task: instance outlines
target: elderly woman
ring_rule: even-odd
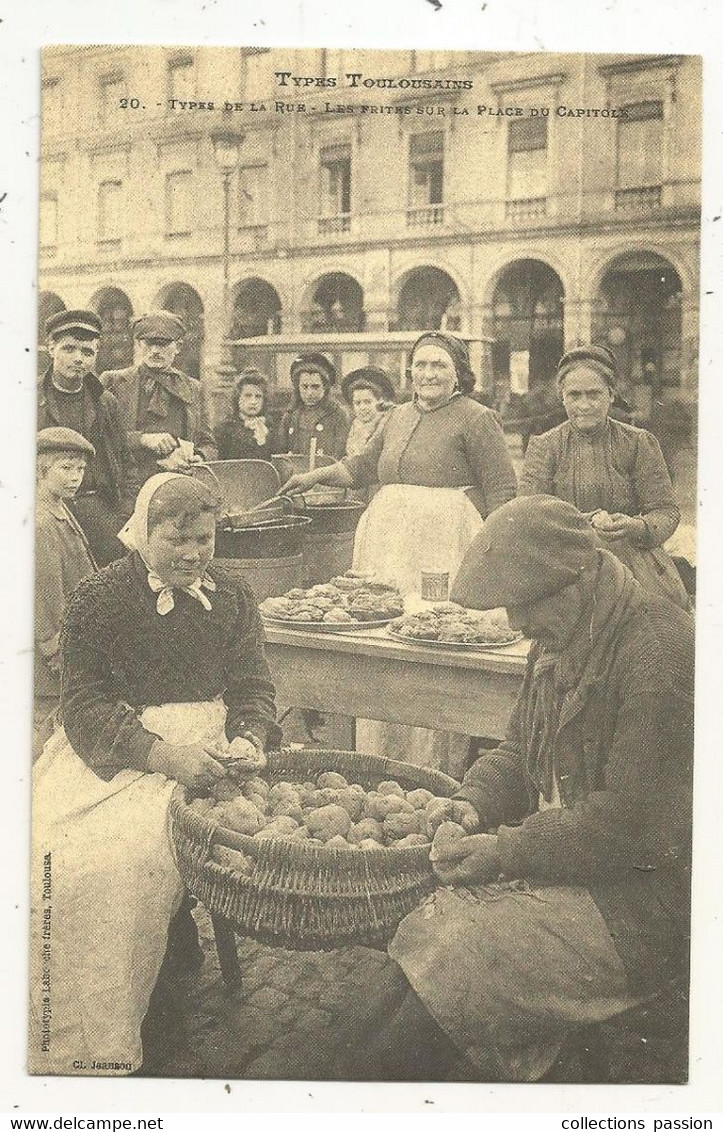
[[[269,426],[264,415],[267,392],[267,377],[253,366],[242,371],[235,385],[232,400],[232,409],[230,417],[220,423],[215,430],[219,459],[223,460],[242,459],[268,459],[274,450]]]
[[[290,374],[294,393],[293,403],[281,420],[279,451],[308,456],[313,447],[317,454],[335,458],[343,457],[350,425],[346,413],[331,397],[331,388],[336,382],[336,372],[331,362],[321,353],[309,353],[298,357],[292,362]]]
[[[436,568],[454,573],[484,517],[515,495],[516,480],[502,431],[493,412],[460,393],[460,387],[471,371],[465,342],[444,332],[423,333],[412,348],[411,369],[414,400],[390,410],[362,452],[328,467],[292,476],[283,489],[287,493],[301,492],[316,484],[360,488],[378,483],[383,485],[360,522],[355,543],[354,570],[376,573],[406,593],[418,593],[421,568]]]
[[[207,787],[225,774],[221,759],[226,750],[263,766],[263,747],[278,740],[273,687],[265,658],[259,614],[251,589],[213,565],[216,505],[212,495],[186,475],[159,474],[148,480],[139,494],[133,516],[120,535],[132,553],[82,583],[70,600],[62,637],[61,713],[64,724],[47,743],[34,771],[34,869],[31,1070],[37,1073],[122,1075],[138,1069],[142,1058],[141,1027],[166,950],[169,924],[184,893],[168,835],[168,805],[175,786]]]
[[[346,445],[346,456],[357,456],[363,451],[367,443],[382,424],[385,410],[396,400],[394,388],[387,374],[381,368],[370,366],[354,370],[347,374],[341,385],[342,394],[353,411],[353,419]]]
[[[572,349],[559,361],[556,384],[569,420],[538,437],[530,437],[519,489],[519,495],[550,494],[572,503],[587,516],[606,547],[628,566],[642,586],[688,609],[688,597],[670,556],[661,545],[675,533],[680,517],[668,471],[658,443],[651,433],[610,418],[617,382],[616,360],[611,351],[598,345]]]

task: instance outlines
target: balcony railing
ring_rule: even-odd
[[[435,204],[426,206],[407,209],[407,223],[408,227],[423,228],[444,224],[444,205],[440,204]]]
[[[523,222],[545,217],[547,213],[547,197],[538,197],[534,198],[522,198],[505,201],[505,219],[513,222]]]
[[[336,235],[350,232],[351,228],[351,214],[346,213],[331,216],[318,218],[318,231],[320,235]]]
[[[614,205],[616,211],[634,212],[655,210],[661,208],[662,198],[662,186],[649,186],[647,187],[618,190],[615,192]]]

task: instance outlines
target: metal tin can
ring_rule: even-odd
[[[449,597],[450,572],[446,571],[427,569],[421,569],[421,578],[420,595],[423,600],[434,602],[447,602]]]

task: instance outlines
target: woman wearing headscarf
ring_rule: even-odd
[[[256,459],[268,460],[274,450],[269,426],[264,415],[267,395],[267,379],[262,372],[252,366],[242,371],[235,385],[232,400],[232,408],[230,416],[219,424],[215,430],[219,460]]]
[[[392,408],[361,453],[333,465],[291,477],[282,490],[286,493],[303,491],[316,484],[358,488],[382,484],[360,521],[355,536],[353,567],[356,572],[376,575],[380,580],[398,587],[410,606],[420,594],[421,569],[448,572],[452,583],[465,553],[487,515],[515,495],[516,480],[502,430],[494,412],[461,393],[459,383],[467,381],[471,370],[466,343],[447,333],[431,332],[420,335],[411,352],[412,401]],[[459,756],[450,754],[446,740],[433,741],[431,732],[418,728],[395,729],[385,725],[388,738],[382,738],[381,726],[373,728],[357,726],[357,744],[370,752],[404,748],[404,759],[424,765],[441,765],[454,774]]]
[[[569,420],[540,436],[530,438],[519,488],[519,495],[550,494],[572,503],[587,516],[605,546],[625,564],[644,588],[662,595],[687,610],[690,602],[674,564],[662,544],[672,536],[680,522],[680,512],[674,497],[672,483],[659,445],[652,433],[614,419],[610,415],[617,389],[617,366],[614,354],[608,348],[593,345],[576,348],[564,355],[557,368],[557,388]]]
[[[298,356],[292,363],[290,373],[294,394],[294,399],[290,408],[284,415],[281,423],[278,450],[285,453],[309,455],[314,441],[316,454],[339,459],[343,456],[350,425],[346,412],[332,399],[331,390],[336,381],[336,374],[333,364],[321,353],[310,353]]]
[[[362,452],[371,438],[382,424],[385,412],[395,400],[394,388],[387,374],[381,368],[370,366],[351,371],[342,381],[341,390],[343,395],[353,412],[353,419],[346,444],[346,456],[356,456]]]
[[[35,768],[33,780],[33,950],[31,1068],[35,1073],[123,1075],[138,1069],[142,1059],[141,1027],[166,951],[169,925],[182,900],[183,886],[173,857],[168,830],[168,807],[174,786],[207,787],[226,774],[219,758],[228,750],[263,766],[263,747],[278,740],[272,683],[265,657],[258,607],[248,584],[227,577],[212,561],[217,503],[206,489],[184,474],[157,474],[145,482],[121,539],[131,552],[80,585],[70,600],[61,637],[61,726],[49,740]],[[43,995],[46,982],[53,989],[49,1003]],[[50,930],[51,948],[42,948]]]

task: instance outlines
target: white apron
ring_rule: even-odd
[[[168,829],[168,804],[176,782],[161,775],[126,769],[107,782],[101,779],[75,754],[62,727],[51,737],[34,769],[31,901],[31,1004],[29,1070],[36,1074],[119,1076],[137,1070],[142,1060],[140,1029],[166,951],[168,927],[181,899],[183,885],[175,863]],[[172,704],[146,708],[139,717],[146,728],[167,741],[186,744],[208,739],[224,741],[225,706],[221,702]]]
[[[452,585],[468,547],[483,526],[483,519],[462,489],[393,484],[381,487],[360,519],[354,543],[353,568],[356,572],[374,574],[383,582],[397,587],[404,596],[407,610],[415,610],[419,599],[422,569],[448,571]],[[444,770],[456,777],[460,774],[469,744],[468,737],[433,731],[424,728],[359,719],[355,722],[357,750]]]

